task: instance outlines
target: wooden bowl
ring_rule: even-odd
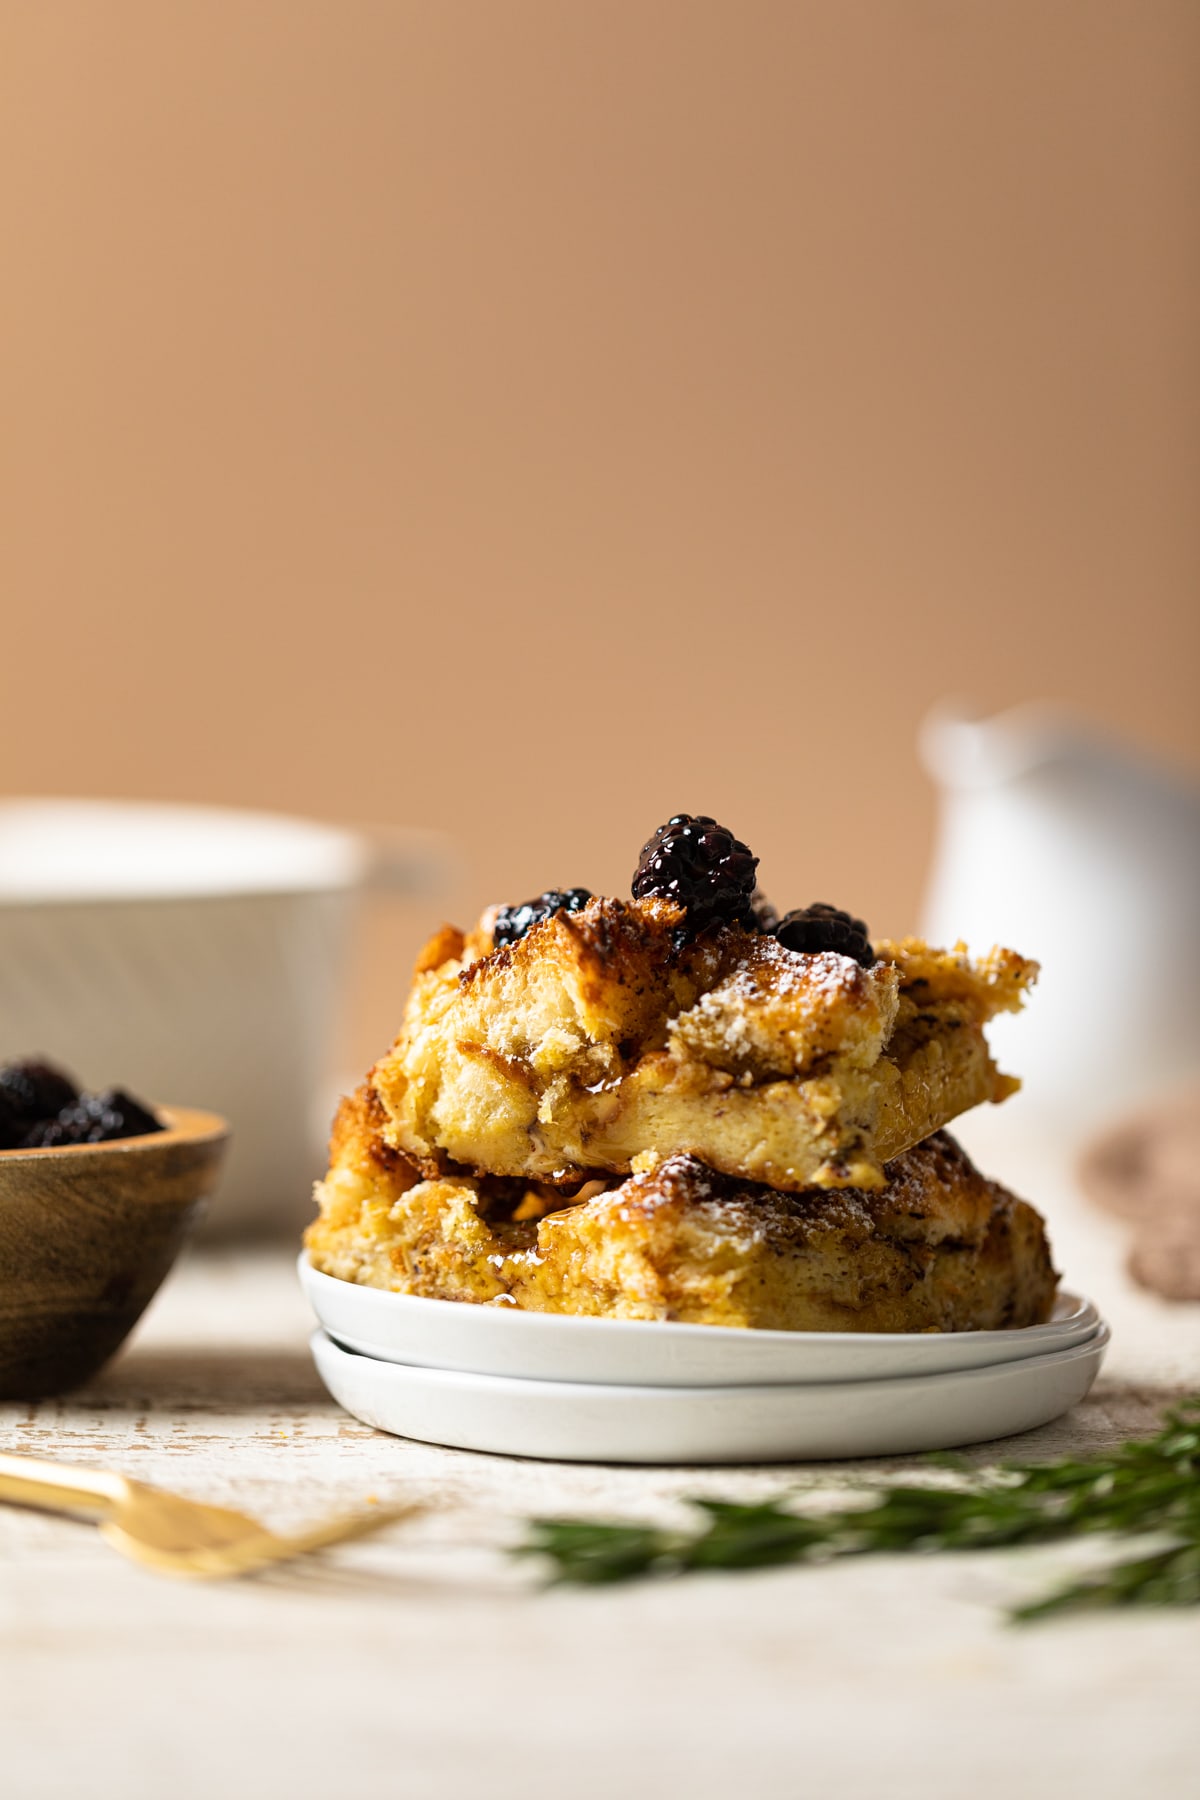
[[[0,1151],[0,1399],[34,1399],[66,1391],[89,1379],[119,1347],[159,1287],[216,1182],[229,1133],[225,1121],[213,1113],[162,1106],[156,1110],[168,1126],[163,1132],[100,1144]]]

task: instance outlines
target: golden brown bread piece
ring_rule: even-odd
[[[681,911],[661,900],[625,902],[595,898],[576,914],[558,912],[513,945],[493,950],[489,913],[468,937],[446,926],[422,952],[399,1039],[370,1075],[386,1116],[382,1136],[429,1176],[468,1171],[576,1186],[590,1172],[629,1173],[639,1159],[685,1153],[726,1174],[779,1189],[880,1186],[884,1164],[975,1103],[1005,1098],[1017,1084],[996,1071],[982,1029],[995,1012],[1018,1009],[1037,965],[1001,949],[972,964],[963,947],[935,952],[916,939],[882,944],[872,969],[836,953],[803,954],[733,925],[680,944]]]
[[[454,1301],[514,1303],[529,1310],[791,1330],[900,1331],[987,1329],[1030,1324],[1049,1316],[1056,1283],[1041,1219],[1034,1209],[980,1175],[949,1135],[941,1132],[889,1164],[881,1190],[780,1192],[720,1175],[689,1157],[675,1156],[628,1180],[586,1183],[572,1205],[551,1189],[463,1176],[428,1179],[382,1141],[376,1101],[364,1090],[343,1105],[335,1131],[330,1174],[317,1190],[322,1213],[305,1238],[314,1266],[343,1280]]]
[[[550,1215],[538,1229],[539,1287],[548,1294],[544,1309],[774,1329],[873,1332],[991,1329],[1031,1324],[1047,1317],[1057,1288],[1042,1221],[1033,1208],[980,1176],[948,1134],[939,1133],[888,1165],[886,1186],[874,1192],[812,1189],[802,1195],[748,1187],[679,1156],[580,1207]]]

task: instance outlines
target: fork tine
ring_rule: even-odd
[[[415,1516],[427,1510],[426,1502],[413,1501],[389,1507],[376,1506],[362,1512],[336,1517],[305,1532],[284,1538],[282,1542],[295,1555],[301,1555],[343,1542],[370,1535],[398,1520]]]
[[[125,1554],[155,1571],[193,1579],[218,1579],[252,1574],[355,1538],[367,1536],[400,1519],[411,1517],[427,1509],[424,1503],[414,1502],[392,1507],[375,1507],[361,1513],[339,1516],[295,1536],[281,1537],[267,1532],[226,1545],[208,1546],[185,1552],[163,1551],[126,1535],[117,1523],[101,1527],[102,1534]]]

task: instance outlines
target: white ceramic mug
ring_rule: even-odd
[[[372,836],[282,816],[201,807],[101,801],[29,799],[0,803],[0,1061],[36,1054],[60,1062],[90,1087],[123,1086],[144,1098],[208,1108],[232,1121],[233,1139],[227,1171],[209,1221],[216,1229],[251,1231],[299,1227],[311,1211],[311,1181],[322,1165],[332,1028],[357,901],[369,887],[407,894],[431,890],[445,865],[444,845],[433,833],[393,832]]]

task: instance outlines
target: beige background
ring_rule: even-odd
[[[11,791],[182,796],[450,829],[467,857],[453,911],[560,883],[623,887],[644,835],[675,808],[715,811],[751,841],[782,904],[827,896],[893,931],[913,921],[932,816],[913,731],[929,700],[954,691],[988,710],[1034,694],[1064,698],[1174,760],[1197,763],[1200,416],[1200,7],[1192,0],[793,0],[789,3],[278,0],[0,0],[0,588],[4,602],[0,785]],[[367,1056],[394,1023],[395,991],[376,984],[360,998],[351,1054]],[[424,920],[375,925],[398,973]]]

